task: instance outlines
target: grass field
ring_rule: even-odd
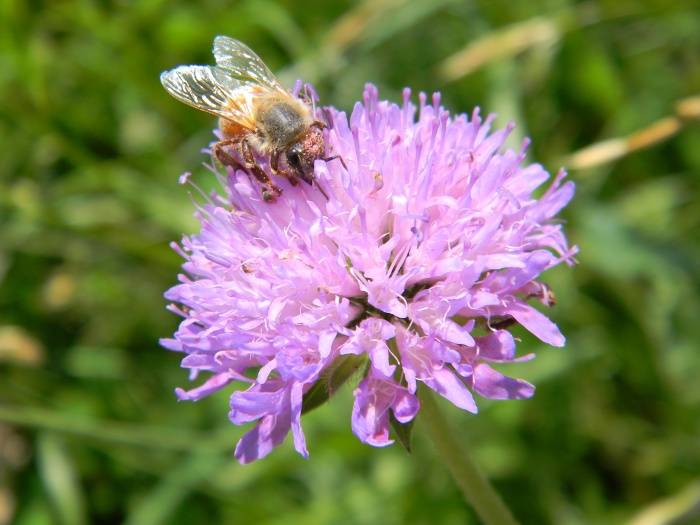
[[[175,284],[182,260],[168,244],[198,230],[188,190],[177,181],[186,170],[203,190],[217,187],[200,151],[213,139],[214,118],[177,102],[160,86],[159,72],[184,64],[210,64],[212,37],[226,34],[248,43],[288,87],[299,77],[314,84],[324,104],[350,111],[368,81],[378,86],[380,98],[401,102],[403,89],[442,93],[443,105],[453,113],[498,113],[497,128],[516,121],[511,144],[532,138],[527,161],[542,163],[551,174],[564,165],[577,185],[576,197],[563,213],[568,240],[580,247],[577,268],[558,267],[543,276],[556,293],[558,305],[548,313],[568,339],[564,349],[551,348],[518,328],[519,354],[537,352],[536,360],[508,366],[508,373],[538,386],[532,400],[494,402],[480,398],[478,416],[443,405],[476,459],[522,524],[540,525],[697,523],[700,502],[700,7],[696,1],[535,1],[384,0],[359,2],[223,1],[3,1],[0,10],[0,524],[32,525],[55,524],[463,524],[478,523],[438,458],[418,418],[410,456],[398,444],[381,450],[359,443],[350,430],[351,387],[303,418],[311,459],[297,456],[289,440],[263,460],[241,467],[232,452],[244,430],[229,423],[226,391],[196,403],[177,403],[174,388],[191,386],[177,356],[159,346],[158,338],[171,337],[180,319],[165,309],[164,291]]]

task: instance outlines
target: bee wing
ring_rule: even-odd
[[[259,95],[260,88],[243,83],[218,67],[206,66],[181,66],[175,69],[161,73],[161,81],[166,90],[174,97],[184,103],[193,107],[217,116],[233,121],[250,130],[255,130],[252,105],[254,97]]]
[[[222,69],[243,84],[259,86],[267,90],[276,91],[289,96],[288,91],[283,87],[262,60],[245,44],[237,40],[223,36],[217,36],[214,41],[213,53],[218,67]]]

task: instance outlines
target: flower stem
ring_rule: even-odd
[[[473,461],[463,440],[459,439],[439,405],[433,392],[427,388],[421,388],[420,393],[422,404],[420,414],[424,423],[424,427],[467,502],[471,505],[484,525],[519,525],[499,495]]]

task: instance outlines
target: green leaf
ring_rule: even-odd
[[[304,395],[302,407],[302,413],[306,413],[322,405],[344,385],[348,381],[356,377],[358,384],[360,379],[365,376],[369,365],[369,361],[365,353],[359,356],[355,355],[348,355],[337,358],[324,374]]]
[[[61,438],[52,432],[44,432],[39,434],[37,441],[37,461],[42,484],[56,514],[58,523],[81,525],[88,523],[84,494],[79,482],[79,476],[76,463]]]
[[[392,411],[390,414],[390,423],[398,441],[403,446],[407,453],[411,454],[411,440],[415,419],[403,424],[396,419]]]

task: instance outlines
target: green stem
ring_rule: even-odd
[[[473,461],[463,440],[459,439],[439,405],[433,392],[427,388],[421,388],[420,395],[422,403],[420,415],[424,427],[467,502],[472,506],[484,525],[519,525],[499,495]]]

